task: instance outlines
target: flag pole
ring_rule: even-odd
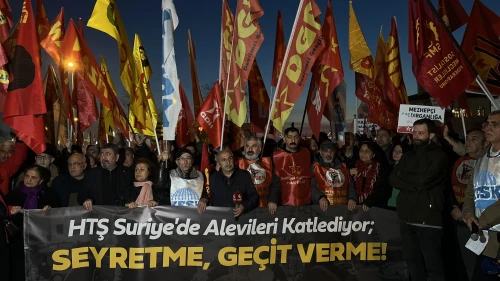
[[[464,119],[464,109],[460,109],[460,113],[462,124],[464,135],[464,140],[467,136],[466,127]]]
[[[446,28],[444,28],[448,34],[452,39],[453,42],[468,64],[471,69],[473,70],[476,75],[475,81],[483,91],[497,111],[498,110],[500,109],[494,99],[490,92],[487,88],[484,82],[475,69],[468,57],[460,46],[451,32],[442,19],[439,15],[432,3],[431,4],[430,0],[426,0],[427,3],[430,8],[434,14],[436,18],[438,18],[439,22]]]
[[[358,99],[356,96],[355,99],[356,102],[355,106],[354,123],[353,134],[356,134],[358,129]]]
[[[293,37],[297,23],[303,4],[304,0],[301,0],[301,1],[299,5],[294,23],[292,29],[292,33],[289,41],[287,44],[287,48],[285,54],[284,60],[281,67],[280,74],[278,78],[276,90],[278,89],[283,75],[284,69],[285,69],[288,62],[287,59]],[[277,95],[277,93],[275,92],[271,106],[271,110],[269,112],[269,116],[265,131],[264,133],[263,146],[264,148],[269,129],[269,127],[274,108]],[[263,149],[261,153],[261,157],[263,154],[264,149]],[[283,130],[282,127],[281,130]]]

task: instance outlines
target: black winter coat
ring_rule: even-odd
[[[395,188],[401,190],[398,196],[396,205],[399,219],[403,222],[436,226],[442,226],[442,213],[445,202],[444,194],[446,187],[448,164],[447,156],[437,144],[431,142],[430,144],[420,147],[416,147],[412,150],[404,154],[401,159],[392,172],[389,180],[391,185]]]

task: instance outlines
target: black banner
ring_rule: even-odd
[[[82,207],[51,209],[47,211],[26,211],[24,216],[26,267],[26,280],[117,281],[139,280],[200,281],[250,280],[261,281],[345,281],[356,280],[371,281],[408,280],[399,234],[399,223],[395,212],[374,208],[365,213],[359,207],[351,213],[344,207],[332,207],[326,212],[321,211],[318,206],[292,207],[280,207],[275,215],[270,215],[267,208],[257,209],[235,220],[231,209],[210,207],[205,213],[199,215],[196,208],[182,207],[166,207],[127,209],[120,207],[95,206],[90,214]]]

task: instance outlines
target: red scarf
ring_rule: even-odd
[[[379,169],[380,165],[377,161],[373,161],[367,164],[357,159],[356,164],[357,173],[355,176],[355,186],[356,192],[359,198],[360,205],[373,191],[374,184],[377,180],[379,173]],[[366,183],[363,191],[363,178],[366,178]]]

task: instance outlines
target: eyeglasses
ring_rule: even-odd
[[[83,162],[81,163],[68,163],[68,167],[71,167],[80,166],[86,163]]]
[[[492,129],[495,129],[499,127],[500,125],[500,123],[496,122],[491,122],[485,121],[482,125],[482,129],[484,130],[491,126]]]

